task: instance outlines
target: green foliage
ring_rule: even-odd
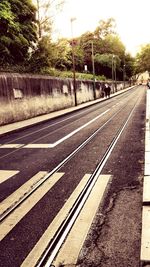
[[[128,53],[126,53],[125,56],[124,64],[125,66],[125,73],[126,79],[130,79],[130,76],[131,78],[134,74],[135,68],[135,58],[133,57]],[[123,65],[121,66],[122,68],[123,71]]]
[[[115,67],[120,66],[120,61],[121,61],[119,57],[117,56],[116,55],[114,59],[113,58],[114,55],[112,54],[96,54],[95,57],[95,62],[97,62],[106,67],[107,67],[111,68],[112,66],[112,59],[115,60],[115,64],[117,66]]]
[[[148,44],[142,47],[140,52],[138,53],[136,57],[135,68],[135,72],[137,73],[141,73],[146,71],[150,72],[150,44]]]
[[[126,64],[126,77],[131,77],[133,68],[133,63],[129,55],[127,56],[125,53],[125,47],[118,36],[115,32],[114,27],[114,20],[111,18],[106,21],[100,21],[99,25],[94,32],[87,32],[80,36],[80,37],[69,40],[63,38],[57,41],[55,44],[51,42],[50,37],[44,37],[40,39],[37,47],[31,58],[31,72],[49,73],[51,75],[55,74],[56,76],[67,77],[72,77],[72,71],[73,60],[72,55],[74,52],[75,68],[76,72],[81,74],[76,74],[78,78],[84,78],[84,65],[87,65],[89,76],[89,78],[86,73],[86,79],[92,79],[93,68],[92,55],[92,43],[93,45],[95,73],[95,74],[106,77],[111,79],[112,75],[112,59],[115,54],[114,61],[116,69],[117,79],[123,79],[123,65]],[[60,73],[53,71],[55,69],[60,70]],[[61,72],[66,70],[70,70],[70,72]]]
[[[61,71],[57,69],[46,67],[40,69],[40,74],[47,74],[51,76],[63,78],[67,79],[68,78],[74,79],[73,78],[73,72],[71,71]],[[76,79],[87,80],[93,80],[93,74],[87,73],[83,73],[77,72],[75,73]],[[106,79],[106,77],[104,75],[100,76],[101,75],[97,76],[99,75],[95,76],[95,79],[101,81],[105,81]]]
[[[83,65],[87,65],[89,73],[93,71],[92,58],[92,42],[93,44],[93,51],[95,56],[94,59],[95,67],[95,71],[97,75],[105,75],[106,77],[111,78],[112,72],[111,70],[112,66],[112,56],[115,55],[116,61],[117,74],[118,78],[119,76],[122,71],[121,67],[121,62],[123,62],[125,55],[125,48],[123,44],[120,39],[115,32],[115,23],[114,19],[110,18],[109,20],[103,21],[103,20],[99,22],[99,25],[94,32],[89,32],[85,33],[82,35],[77,39],[77,43],[79,43],[80,48],[80,52],[82,55],[80,67],[80,69],[78,64],[76,62],[76,69],[79,70],[83,70]]]
[[[73,59],[72,55],[74,54],[75,67],[76,73],[76,78],[83,79],[89,79],[93,80],[93,72],[92,49],[93,44],[94,63],[96,79],[99,80],[112,77],[112,59],[115,54],[115,62],[117,79],[123,79],[124,64],[126,67],[126,77],[130,78],[133,74],[134,60],[130,55],[125,53],[125,47],[118,36],[115,32],[115,21],[111,18],[105,21],[101,20],[99,23],[97,28],[92,32],[86,32],[77,38],[69,40],[63,38],[54,43],[51,39],[51,17],[49,12],[53,4],[61,3],[61,0],[46,0],[44,3],[43,0],[34,0],[38,8],[38,26],[35,17],[36,11],[30,0],[1,0],[0,5],[0,51],[1,55],[0,62],[0,66],[9,65],[16,65],[18,70],[22,71],[26,66],[26,71],[36,73],[47,74],[64,78],[73,77],[72,71],[73,65]],[[40,17],[41,7],[45,12],[45,18]],[[87,65],[88,73],[84,73],[84,65]],[[41,38],[37,38],[37,35],[41,36]],[[140,61],[140,56],[136,62]],[[19,69],[19,65],[24,66]],[[45,33],[42,36],[41,33]]]
[[[51,68],[55,63],[55,52],[54,54],[55,48],[56,50],[55,44],[53,44],[48,36],[46,36],[39,40],[38,45],[33,53],[29,63],[30,63],[30,71],[33,72],[41,72],[41,69],[47,68]]]
[[[29,54],[29,48],[33,48],[33,43],[37,41],[36,31],[35,9],[30,0],[1,0],[0,5],[0,48],[1,57],[0,62],[1,65],[7,63],[15,64],[20,62],[24,62],[28,58]]]
[[[56,47],[55,51],[53,51],[55,55],[55,65],[54,63],[55,68],[57,68],[61,70],[70,69],[72,63],[71,48],[71,47],[67,39],[63,38],[61,39],[59,39],[56,43]]]
[[[107,36],[110,35],[115,34],[115,22],[114,18],[110,18],[106,20],[107,21],[101,20],[99,21],[99,25],[98,26],[94,32],[94,36],[98,38],[99,39],[103,39]]]

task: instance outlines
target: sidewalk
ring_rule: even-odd
[[[145,163],[144,170],[143,189],[143,194],[142,213],[142,228],[141,247],[141,254],[140,258],[141,262],[141,266],[150,267],[150,90],[148,89],[147,88],[146,107],[146,117],[145,136]]]
[[[1,136],[7,133],[16,131],[22,128],[22,129],[25,128],[32,126],[30,125],[35,125],[41,122],[50,120],[51,119],[59,117],[77,110],[82,109],[89,106],[93,105],[100,102],[106,101],[106,98],[102,98],[95,100],[84,103],[77,106],[72,107],[64,109],[59,111],[55,111],[48,114],[42,115],[29,119],[26,120],[13,123],[2,126],[0,126],[0,136]],[[113,94],[111,94],[110,98],[114,97],[117,95],[121,94],[134,87],[135,86],[132,86],[117,92]]]

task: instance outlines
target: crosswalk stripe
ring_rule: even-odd
[[[20,148],[24,146],[24,144],[1,144],[0,147],[1,148],[9,149],[10,148]]]
[[[76,188],[70,197],[64,205],[60,211],[49,226],[43,235],[39,240],[27,257],[22,264],[21,267],[26,267],[31,266],[31,267],[35,266],[37,262],[47,246],[50,241],[62,222],[66,217],[69,211],[73,205],[75,201],[83,189],[88,180],[90,176],[90,174],[86,174]],[[101,190],[98,183],[96,187],[97,187],[97,191],[94,191],[93,195],[92,193],[93,198],[96,193],[97,195],[96,200],[98,197],[98,203],[99,203],[101,196]],[[107,177],[103,183],[105,183],[104,184],[108,182],[108,177]],[[76,236],[79,229],[79,227],[77,231],[76,229]],[[100,178],[102,179],[105,177],[101,176]],[[90,213],[92,212],[90,208]],[[88,209],[88,213],[89,215],[89,211]]]
[[[0,240],[2,240],[15,226],[36,204],[53,186],[64,174],[65,173],[56,173],[52,175],[50,179],[49,179],[41,186],[24,202],[8,217],[1,223],[0,228]]]
[[[0,170],[0,184],[4,182],[8,179],[17,174],[18,172],[19,174],[19,171],[9,170]]]
[[[51,144],[39,144],[33,143],[35,144],[29,144],[24,146],[24,148],[51,148]]]
[[[2,215],[4,211],[9,209],[13,204],[15,202],[17,202],[32,189],[35,184],[47,174],[47,172],[46,171],[42,171],[40,172],[39,172],[35,175],[28,181],[24,184],[18,189],[8,197],[4,200],[1,203],[1,213]]]
[[[42,144],[36,143],[32,143],[34,144],[26,144],[28,145],[24,144],[8,144],[0,145],[0,149],[11,149],[26,148],[52,148],[55,146],[52,144],[45,144],[47,143]]]
[[[94,218],[97,210],[101,202],[107,185],[109,181],[111,176],[109,175],[100,175],[90,195],[86,202],[84,207],[81,211],[77,219],[66,240],[59,252],[54,262],[54,266],[59,267],[63,262],[63,265],[68,266],[75,266],[76,263],[80,252],[91,225]]]
[[[59,212],[47,229],[43,235],[39,240],[35,246],[29,254],[25,260],[22,264],[21,267],[35,266],[38,260],[44,251],[50,241],[62,222],[66,217],[68,213],[75,201],[86,184],[90,176],[90,174],[86,174],[82,179],[63,207]]]

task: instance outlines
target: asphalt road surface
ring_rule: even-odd
[[[99,206],[77,261],[73,266],[112,267],[138,267],[140,259],[142,191],[144,160],[145,108],[146,86],[138,86],[120,95],[105,101],[63,116],[14,133],[10,133],[2,137],[0,141],[0,174],[1,178],[0,191],[0,196],[2,211],[0,230],[1,235],[0,252],[0,267],[38,266],[26,260],[47,229],[50,228],[58,213],[62,211],[65,205],[85,175],[94,173],[97,167],[100,166],[100,176],[109,175],[109,181],[102,200]],[[78,241],[78,230],[76,234]]]

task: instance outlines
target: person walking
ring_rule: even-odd
[[[106,83],[104,89],[106,98],[110,98],[110,95],[111,89],[108,83]]]

